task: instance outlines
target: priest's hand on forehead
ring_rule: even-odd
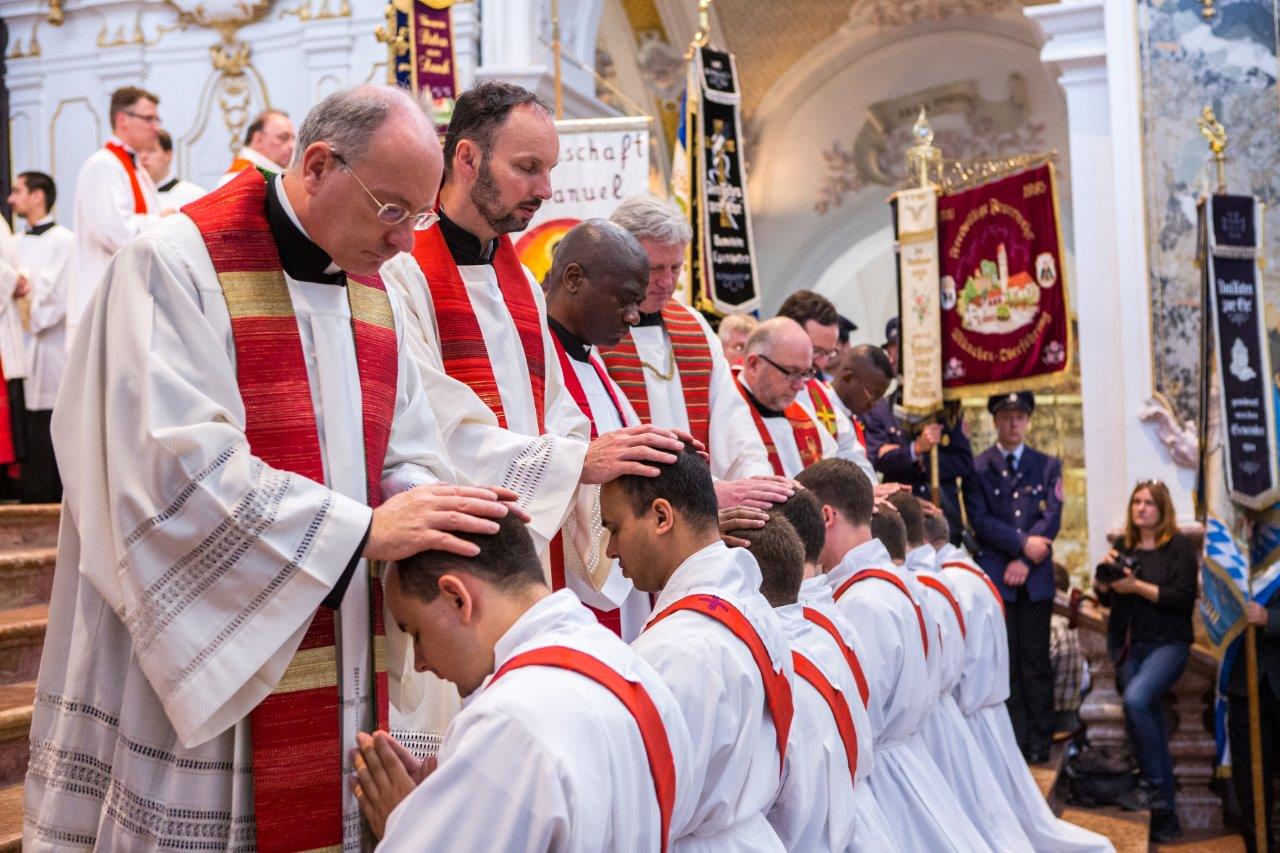
[[[499,527],[493,520],[512,512],[525,521],[530,520],[528,514],[516,506],[518,495],[506,489],[466,487],[447,484],[434,484],[419,487],[393,496],[374,510],[368,538],[363,555],[366,559],[388,561],[400,560],[426,550],[444,550],[464,556],[475,556],[479,550],[475,544],[457,538],[453,533],[493,534]]]

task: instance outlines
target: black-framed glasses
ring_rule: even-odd
[[[389,226],[398,226],[410,219],[413,231],[426,231],[439,220],[439,214],[434,211],[412,213],[401,205],[381,202],[369,189],[354,171],[350,164],[330,145],[331,154],[357,182],[377,206],[376,218],[382,223]]]
[[[788,381],[794,383],[804,383],[816,376],[816,372],[811,368],[799,370],[795,370],[789,369],[781,365],[762,353],[758,353],[763,360],[783,374]]]
[[[147,123],[156,125],[161,124],[161,119],[158,114],[146,115],[134,112],[130,110],[125,110],[122,112],[131,117]]]

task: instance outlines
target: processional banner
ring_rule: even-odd
[[[650,164],[649,131],[651,118],[643,116],[556,121],[560,144],[560,158],[554,173],[552,197],[543,203],[515,245],[521,260],[540,282],[550,268],[554,249],[566,232],[581,221],[591,218],[608,218],[624,199],[648,193]]]
[[[937,196],[932,186],[897,192],[892,200],[895,216],[895,236],[897,241],[900,306],[900,351],[902,355],[902,407],[909,414],[930,415],[942,408],[943,395],[939,330],[941,319],[938,293],[939,263],[937,224]]]
[[[942,195],[937,204],[940,276],[942,394],[948,399],[1039,389],[1055,381],[1070,369],[1071,329],[1053,165],[1045,164],[975,187]],[[903,312],[911,310],[904,300]]]
[[[437,132],[442,135],[447,131],[459,90],[455,52],[452,11],[455,0],[393,0],[391,7],[394,11],[396,39],[394,43],[395,63],[392,76],[395,84],[409,89],[428,98]]]

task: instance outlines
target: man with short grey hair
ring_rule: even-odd
[[[289,165],[293,159],[296,151],[305,151],[305,145],[298,145],[293,124],[288,114],[281,110],[269,108],[258,114],[250,123],[245,131],[244,144],[226,172],[218,181],[219,186],[227,183],[243,170],[250,168],[259,168],[276,171]]]
[[[442,157],[430,122],[410,96],[390,87],[368,86],[329,95],[307,120],[320,129],[283,176],[250,170],[126,244],[113,260],[75,346],[52,431],[66,491],[50,616],[31,729],[24,849],[173,849],[197,839],[228,849],[362,848],[359,809],[342,782],[356,733],[387,726],[388,700],[401,702],[414,674],[404,655],[386,654],[380,585],[369,561],[396,560],[433,547],[472,556],[477,549],[449,532],[492,533],[516,496],[508,491],[443,485],[455,476],[438,446],[436,418],[404,348],[402,308],[377,277],[382,262],[412,245],[414,230],[430,224]],[[328,119],[357,116],[358,134]]]
[[[683,213],[672,203],[649,196],[636,196],[626,199],[609,218],[637,238],[649,258],[649,282],[640,320],[617,346],[602,352],[609,372],[623,390],[643,421],[689,432],[707,446],[718,499],[722,507],[745,505],[763,509],[790,496],[790,485],[774,480],[764,447],[751,425],[750,412],[734,388],[733,375],[720,341],[700,314],[673,299],[693,230]]]

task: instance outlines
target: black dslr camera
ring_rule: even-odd
[[[1121,553],[1115,562],[1104,562],[1097,565],[1095,572],[1095,581],[1110,584],[1120,580],[1124,577],[1126,568],[1132,572],[1136,573],[1138,562],[1136,557],[1132,555]]]

